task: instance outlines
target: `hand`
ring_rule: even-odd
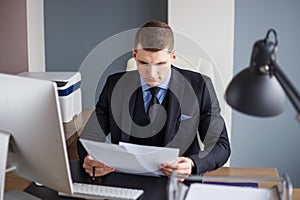
[[[95,176],[102,176],[110,173],[114,171],[115,171],[115,169],[111,167],[107,166],[104,164],[100,162],[95,161],[89,154],[88,156],[86,156],[84,160],[83,167],[87,173],[91,176],[93,176],[93,167],[95,167]]]
[[[192,166],[194,165],[193,160],[187,157],[179,157],[177,161],[173,163],[165,163],[158,166],[158,169],[167,176],[170,177],[173,171],[175,171],[179,177],[180,176],[186,177],[190,175],[192,171]],[[183,181],[185,179],[183,178],[179,178],[179,181]]]

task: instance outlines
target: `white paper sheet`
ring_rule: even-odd
[[[241,200],[239,199],[248,200],[264,200],[273,199],[274,195],[269,189],[252,188],[248,187],[228,186],[214,185],[208,184],[204,184],[194,183],[196,184],[191,184],[191,185],[187,194],[186,199],[187,200],[209,199],[210,200]]]
[[[179,149],[173,148],[158,147],[150,146],[138,145],[127,143],[122,142],[118,145],[114,144],[97,142],[88,140],[80,139],[81,142],[87,151],[95,160],[103,163],[109,166],[113,167],[118,171],[126,173],[157,176],[162,174],[157,168],[158,165],[164,163],[173,162],[177,160],[179,153]]]

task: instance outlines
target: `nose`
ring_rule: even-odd
[[[157,72],[157,66],[152,64],[149,64],[148,69],[147,71],[149,76],[154,77],[156,76]]]

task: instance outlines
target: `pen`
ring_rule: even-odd
[[[95,168],[97,168],[93,166],[92,171],[92,179],[94,182],[95,178]]]

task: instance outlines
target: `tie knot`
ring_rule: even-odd
[[[153,87],[149,89],[150,92],[153,97],[157,97],[158,92],[159,94],[160,88],[158,87]]]

